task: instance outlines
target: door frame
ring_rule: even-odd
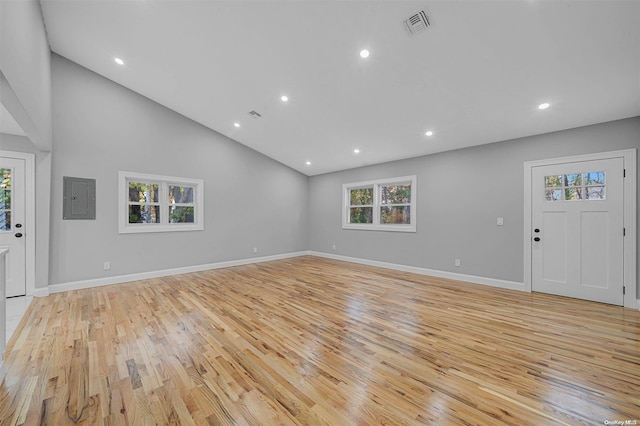
[[[623,215],[623,225],[625,229],[625,236],[623,240],[623,276],[625,292],[624,297],[624,307],[636,309],[640,308],[636,302],[637,294],[636,266],[637,260],[636,251],[637,221],[636,217],[637,197],[636,149],[628,149],[624,150],[613,151],[540,160],[524,162],[524,279],[525,291],[532,292],[532,247],[531,243],[532,237],[532,172],[534,167],[576,162],[619,158],[623,159],[625,174],[623,181],[623,194],[624,198]]]
[[[35,244],[36,238],[35,215],[35,155],[31,153],[26,153],[10,151],[0,150],[0,157],[19,159],[25,161],[25,228],[28,232],[25,232],[26,241],[25,274],[25,292],[26,296],[32,296],[35,291]]]

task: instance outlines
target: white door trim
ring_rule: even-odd
[[[26,295],[29,296],[33,295],[35,291],[35,247],[36,235],[35,212],[35,155],[31,153],[26,153],[0,150],[0,157],[20,159],[25,161],[25,206],[26,212],[25,219],[26,254],[26,290]]]
[[[636,252],[636,225],[637,221],[636,216],[637,181],[636,166],[636,149],[629,149],[625,150],[614,151],[542,160],[524,162],[524,277],[525,291],[532,292],[532,249],[531,245],[532,235],[532,204],[531,195],[532,171],[533,167],[565,163],[597,160],[615,158],[623,158],[626,175],[623,185],[624,201],[624,226],[626,230],[624,241],[624,283],[625,289],[624,306],[628,308],[640,308],[640,306],[636,306],[636,291],[637,287],[636,272],[637,257]]]

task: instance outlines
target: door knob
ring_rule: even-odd
[[[15,236],[16,238],[20,238],[24,235],[21,233],[16,233]]]
[[[540,238],[539,237],[535,237],[534,240],[535,242],[539,242],[540,240]]]

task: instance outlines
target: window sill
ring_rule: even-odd
[[[162,225],[155,226],[147,224],[142,224],[138,225],[129,225],[119,228],[119,234],[132,233],[142,233],[165,232],[199,231],[204,229],[204,226],[201,224],[183,224],[185,225],[177,224],[168,226]]]
[[[342,226],[342,229],[358,230],[369,231],[375,231],[398,232],[410,232],[414,233],[417,232],[415,225],[379,225],[357,224],[346,224]]]

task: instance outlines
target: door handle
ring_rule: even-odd
[[[539,242],[540,240],[540,238],[539,237],[535,237],[534,240],[535,242]]]
[[[16,239],[17,238],[21,238],[23,235],[23,234],[19,232],[15,234]]]

